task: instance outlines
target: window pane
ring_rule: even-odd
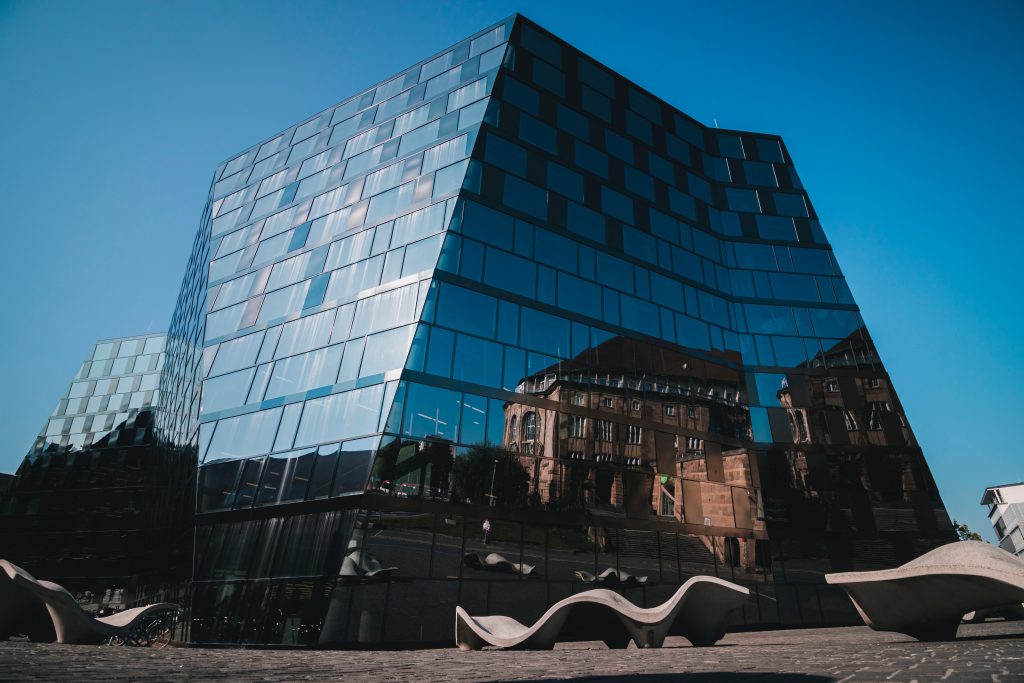
[[[493,338],[496,312],[496,300],[489,296],[444,283],[441,288],[436,319],[438,324],[488,338]]]
[[[423,209],[407,214],[396,219],[393,228],[391,246],[392,248],[415,241],[438,232],[444,228],[445,208],[445,202],[439,202]]]
[[[326,301],[346,301],[352,299],[361,291],[375,287],[380,283],[384,262],[384,256],[380,255],[336,270],[331,273],[325,297]]]
[[[436,235],[427,239],[416,242],[406,247],[405,256],[401,272],[402,277],[433,269],[436,264],[442,241],[443,235]]]
[[[233,407],[244,405],[254,373],[254,369],[249,369],[206,380],[203,384],[200,413],[209,413]]]
[[[270,452],[283,408],[278,407],[218,421],[207,455],[207,461],[236,457],[245,457]]]
[[[334,384],[342,355],[342,345],[336,345],[327,348],[302,354],[277,361],[274,366],[265,398],[267,399]]]
[[[522,344],[532,350],[564,358],[569,356],[569,324],[566,320],[524,306],[521,310],[521,324]]]
[[[414,438],[421,438],[431,436],[449,439],[453,441],[457,439],[461,410],[461,393],[430,386],[409,383],[405,407],[405,417],[402,432]]]
[[[380,384],[343,393],[306,401],[296,440],[296,447],[301,447],[373,433],[377,428],[384,385]]]
[[[373,335],[367,338],[365,351],[359,373],[359,377],[366,377],[401,368],[407,357],[412,334],[415,326],[409,325],[403,327]]]
[[[280,358],[303,352],[315,348],[325,346],[330,338],[337,310],[331,310],[289,322],[282,327],[281,336],[274,357]]]
[[[432,195],[432,199],[439,199],[455,193],[459,190],[465,177],[468,160],[467,160],[448,166],[437,171],[434,178],[434,183]]]
[[[210,373],[212,375],[218,375],[252,365],[255,361],[264,337],[264,332],[259,332],[222,343],[219,348]]]
[[[547,194],[544,189],[511,175],[506,175],[504,187],[504,202],[506,206],[529,214],[543,220],[547,220]]]
[[[743,144],[740,138],[736,136],[724,134],[719,134],[718,137],[720,151],[722,156],[733,158],[741,159],[745,158]]]
[[[467,154],[467,136],[463,135],[428,149],[424,153],[421,169],[421,173],[425,174],[448,165],[465,158]]]
[[[356,337],[412,322],[415,312],[417,289],[416,284],[397,289],[366,299],[361,300],[357,303],[352,329],[351,336]]]
[[[487,95],[487,78],[482,78],[451,92],[448,97],[447,111],[450,112],[476,101]]]
[[[756,220],[759,234],[761,238],[792,241],[797,241],[797,235],[794,224],[792,219],[779,216],[761,215],[757,215]]]
[[[549,161],[547,166],[548,170],[548,184],[551,189],[565,196],[578,202],[583,201],[583,179],[579,174],[559,164]]]
[[[734,188],[725,188],[726,196],[728,203],[730,209],[735,211],[760,212],[761,208],[756,191]]]
[[[257,319],[258,323],[277,319],[301,310],[303,305],[310,282],[306,281],[271,293],[266,296]]]
[[[498,344],[473,337],[459,334],[457,339],[455,352],[457,361],[454,366],[452,377],[456,379],[497,388],[501,387],[502,355],[502,346]]]
[[[487,249],[484,283],[531,298],[535,297],[536,289],[536,265],[530,261],[493,248]]]
[[[748,184],[776,187],[778,183],[776,177],[773,166],[769,163],[748,161],[743,163],[744,170]]]
[[[367,485],[369,470],[378,441],[377,437],[365,439],[360,439],[342,444],[341,451],[333,488],[332,495],[341,495],[353,493],[362,493]]]
[[[808,217],[809,215],[805,201],[802,195],[780,193],[773,193],[777,213],[784,216],[803,217]]]

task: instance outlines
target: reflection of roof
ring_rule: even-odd
[[[649,342],[642,343],[627,337],[616,336],[584,351],[571,360],[556,362],[522,380],[516,389],[521,393],[546,393],[558,383],[571,383],[601,386],[610,390],[620,389],[714,400],[723,400],[713,391],[717,386],[733,391],[732,403],[738,399],[741,376],[739,371],[724,364],[684,353],[673,345],[651,346]],[[737,361],[727,358],[722,358],[727,363]]]
[[[667,381],[662,378],[642,377],[634,377],[604,373],[567,372],[536,374],[517,385],[517,393],[540,394],[547,394],[562,383],[583,388],[599,388],[604,393],[642,392],[654,398],[661,397],[670,402],[679,401],[704,401],[722,403],[728,405],[739,405],[739,387],[734,384],[725,385],[717,383],[699,382]]]
[[[706,379],[736,382],[739,374],[737,370],[726,365],[730,362],[740,367],[740,356],[738,352],[715,352],[710,355],[722,355],[720,359],[708,360],[701,356],[685,353],[678,347],[668,343],[658,344],[647,341],[643,342],[622,336],[615,336],[595,346],[588,348],[568,361],[558,361],[536,373],[543,374],[564,368],[599,368],[603,371],[638,376],[661,376],[672,378],[699,376]]]
[[[798,367],[812,367],[815,362],[825,362],[829,359],[833,358],[840,357],[851,352],[850,342],[855,339],[861,339],[868,336],[867,327],[861,326],[842,339],[838,341],[830,347],[818,353],[809,361],[800,364]]]

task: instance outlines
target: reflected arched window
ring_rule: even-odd
[[[536,440],[537,436],[537,416],[535,412],[528,412],[523,416],[522,425],[522,439],[524,443],[532,442]]]
[[[517,442],[517,415],[512,415],[510,419],[509,429],[508,444],[509,448],[515,449]]]

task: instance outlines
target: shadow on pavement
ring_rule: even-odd
[[[701,672],[693,673],[629,674],[606,676],[590,676],[572,679],[580,683],[621,683],[627,681],[637,681],[641,683],[800,683],[834,683],[836,679],[824,676],[793,673],[748,672]],[[555,679],[535,679],[531,681],[525,681],[520,683],[540,683]]]

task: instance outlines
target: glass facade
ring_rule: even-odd
[[[692,574],[715,574],[750,587],[754,596],[735,624],[748,627],[860,623],[845,596],[823,584],[824,572],[893,566],[954,538],[938,490],[783,142],[778,136],[707,128],[517,15],[241,153],[217,167],[170,328],[157,422],[163,456],[197,464],[190,639],[197,643],[339,646],[450,643],[453,607],[531,621],[560,598],[586,587],[576,574],[614,567],[649,580],[621,590],[637,604],[659,604]],[[536,568],[529,576],[495,571],[478,558],[491,552]]]
[[[21,465],[0,511],[0,537],[5,555],[37,576],[57,581],[77,594],[83,604],[97,609],[126,607],[138,598],[174,588],[190,565],[192,512],[188,504],[193,465],[190,460],[167,458],[158,443],[155,424],[161,405],[160,379],[165,360],[166,334],[159,334],[98,341],[92,348]]]

